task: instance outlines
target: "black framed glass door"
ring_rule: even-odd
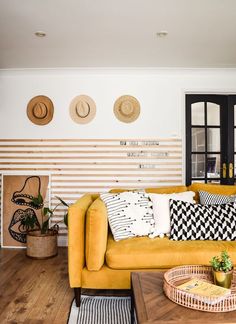
[[[235,182],[235,174],[234,165],[236,165],[236,112],[236,95],[218,95],[188,94],[186,97],[186,184],[188,185],[194,182],[232,184]]]

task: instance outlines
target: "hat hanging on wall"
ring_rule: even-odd
[[[95,117],[96,113],[96,105],[93,99],[90,97],[86,95],[79,95],[74,98],[71,103],[69,108],[70,110],[70,115],[73,121],[80,124],[84,124],[88,123]]]
[[[138,101],[135,97],[129,95],[125,95],[120,97],[115,101],[114,108],[114,113],[118,120],[119,120],[126,123],[130,123],[134,121],[139,117],[140,111],[140,105]]]
[[[45,125],[49,123],[52,119],[53,117],[54,109],[52,101],[48,97],[41,95],[32,98],[29,102],[27,106],[27,115],[30,121],[37,125]]]

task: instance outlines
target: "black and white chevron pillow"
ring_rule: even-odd
[[[219,205],[209,205],[193,204],[181,201],[170,200],[170,206],[171,226],[170,239],[175,240],[225,240],[227,241],[236,240],[236,203],[232,203]]]
[[[149,199],[148,195],[144,192],[121,192],[123,193],[110,194],[112,193],[105,194],[101,194],[100,197],[104,202],[107,208],[109,224],[114,238],[117,241],[131,237],[140,236],[145,236],[153,233],[154,229],[154,217],[152,207],[152,203]]]
[[[205,205],[210,204],[208,205],[217,204],[217,205],[224,204],[234,202],[236,202],[236,195],[228,195],[214,194],[204,191],[199,191],[199,195],[200,201],[201,204]]]

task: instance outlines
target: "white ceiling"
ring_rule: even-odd
[[[0,0],[0,68],[40,68],[75,67],[236,67],[236,0],[115,0]],[[33,33],[38,30],[44,30],[47,34],[46,38],[37,38]],[[162,30],[167,30],[169,34],[164,38],[158,38],[155,33]]]

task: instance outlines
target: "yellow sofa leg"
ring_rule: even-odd
[[[81,288],[74,288],[74,292],[76,305],[78,307],[80,307],[81,299]]]

